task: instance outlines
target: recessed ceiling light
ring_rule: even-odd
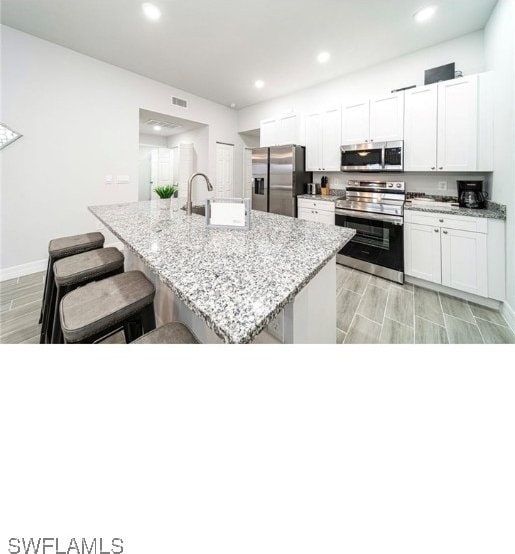
[[[153,4],[147,2],[142,4],[142,8],[143,12],[147,18],[153,21],[157,21],[161,16],[161,12],[159,8]]]
[[[320,63],[324,63],[328,62],[331,56],[329,52],[321,52],[317,57],[318,62]]]
[[[414,14],[414,19],[418,22],[424,22],[432,18],[435,13],[438,7],[434,6],[428,6],[426,7],[421,9]]]
[[[260,79],[255,81],[255,87],[261,89],[259,88],[263,88],[265,84],[263,80]]]
[[[159,131],[163,128],[161,127],[162,126],[156,125],[152,128],[156,131]]]

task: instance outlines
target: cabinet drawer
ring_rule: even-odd
[[[315,200],[311,200],[303,198],[298,198],[298,206],[299,210],[304,209],[312,209],[320,211],[330,212],[334,213],[335,209],[335,204],[331,201]]]
[[[482,233],[487,233],[487,220],[483,218],[467,217],[462,217],[444,214],[434,214],[406,211],[405,216],[406,221],[417,224],[424,225],[431,225],[435,227],[442,227],[452,229]]]

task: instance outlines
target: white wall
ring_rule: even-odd
[[[485,29],[485,52],[487,68],[493,70],[495,83],[494,139],[495,143],[494,156],[494,169],[492,190],[493,200],[507,205],[507,302],[515,313],[515,115],[515,43],[514,39],[515,25],[515,4],[513,0],[499,0]]]
[[[241,153],[242,144],[237,131],[237,114],[229,108],[140,76],[2,25],[2,120],[24,134],[23,138],[2,151],[1,216],[1,249],[0,268],[4,269],[45,259],[50,238],[91,231],[99,225],[86,209],[88,205],[138,200],[139,144],[139,108],[209,124],[209,174],[215,175],[215,144],[217,140],[234,143]],[[105,175],[119,175],[130,176],[130,185],[104,185]],[[170,98],[173,94],[190,100],[188,109],[172,106]],[[235,172],[236,182],[240,181],[242,155],[237,155]]]
[[[394,89],[406,86],[424,84],[424,70],[455,61],[457,70],[462,70],[465,75],[481,72],[485,70],[483,31],[478,31],[453,40],[442,43],[364,70],[347,75],[286,96],[244,108],[238,112],[238,129],[242,132],[258,128],[261,120],[286,112],[295,111],[302,113],[312,111],[325,106],[340,105],[345,99],[362,98],[387,93]]]

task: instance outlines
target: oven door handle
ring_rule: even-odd
[[[360,212],[352,210],[348,210],[337,208],[335,211],[336,215],[341,215],[348,216],[356,218],[374,220],[387,222],[396,225],[403,225],[403,217],[397,216],[393,216],[384,214],[380,214],[368,212]]]

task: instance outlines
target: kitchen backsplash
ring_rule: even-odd
[[[470,173],[466,174],[448,173],[412,173],[408,172],[402,173],[353,173],[331,172],[313,172],[313,179],[315,183],[320,183],[321,177],[325,174],[328,178],[329,187],[335,189],[345,189],[349,180],[368,180],[372,181],[376,180],[387,181],[405,181],[407,192],[423,192],[427,194],[449,196],[457,196],[457,180],[478,180],[483,179],[487,184],[485,190],[491,195],[490,185],[491,177],[491,173]],[[439,182],[447,182],[447,189],[443,190],[439,189]]]

